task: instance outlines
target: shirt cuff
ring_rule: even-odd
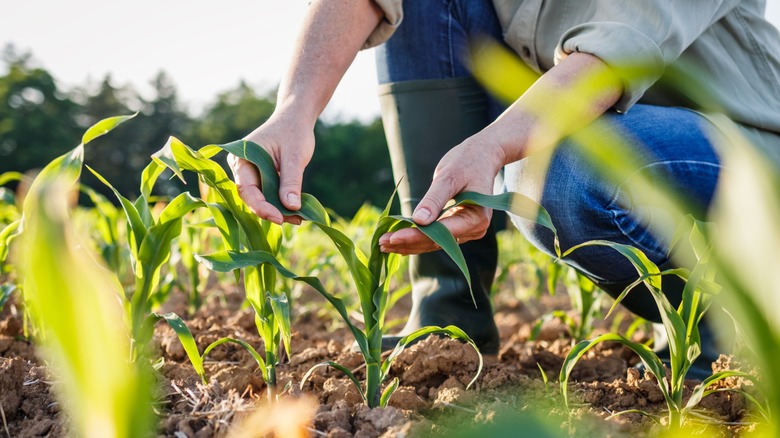
[[[614,107],[620,113],[628,111],[663,74],[665,67],[662,51],[655,41],[636,29],[626,24],[614,22],[593,22],[576,26],[564,33],[556,50],[556,65],[561,59],[560,53],[566,55],[576,52],[588,53],[601,59],[615,71],[623,82],[623,94]]]
[[[402,4],[402,0],[373,0],[384,13],[384,18],[373,32],[369,36],[362,49],[370,48],[382,44],[390,38],[402,21],[403,15]]]

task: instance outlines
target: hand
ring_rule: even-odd
[[[477,134],[451,150],[441,159],[434,173],[432,184],[428,191],[415,210],[413,216],[415,223],[422,225],[428,225],[437,219],[448,228],[459,243],[463,243],[483,237],[490,225],[492,210],[483,207],[470,205],[452,208],[439,218],[440,213],[447,203],[457,194],[466,191],[471,191],[492,195],[495,177],[504,163],[504,153],[499,145]],[[434,251],[441,248],[416,228],[408,228],[384,235],[379,239],[380,249],[384,252],[392,252],[402,254],[417,254]]]
[[[248,135],[245,139],[257,143],[269,153],[280,176],[279,198],[286,208],[296,211],[301,208],[301,190],[303,171],[311,159],[314,148],[313,124],[302,122],[293,117],[274,114],[265,123]],[[231,154],[228,158],[228,163],[232,171],[240,196],[250,209],[261,218],[279,224],[285,222],[300,224],[302,219],[297,216],[283,216],[281,212],[267,201],[262,191],[262,183],[258,170],[252,163]]]

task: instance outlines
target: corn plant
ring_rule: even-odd
[[[97,244],[97,250],[110,270],[116,274],[124,284],[130,263],[129,252],[124,244],[125,234],[123,224],[126,220],[123,212],[113,204],[104,196],[93,189],[81,184],[80,191],[88,197],[94,208],[88,210],[89,229],[97,234],[94,240]]]
[[[553,294],[558,280],[562,280],[566,286],[572,309],[576,312],[576,317],[563,310],[555,310],[540,317],[532,329],[530,339],[535,339],[539,334],[544,323],[554,318],[560,320],[566,327],[573,341],[579,342],[587,338],[593,332],[593,321],[600,311],[603,293],[594,283],[582,274],[559,263],[552,263],[549,272],[548,285],[550,293]]]
[[[178,247],[180,258],[180,263],[184,267],[186,274],[186,287],[181,288],[188,291],[190,309],[195,310],[201,307],[202,302],[200,265],[195,258],[195,254],[204,252],[205,247],[208,243],[209,237],[208,232],[212,230],[212,226],[208,219],[198,218],[201,221],[186,223],[184,226],[183,231],[179,239],[179,243]],[[180,285],[184,281],[179,281]]]
[[[123,322],[122,309],[115,297],[122,291],[112,275],[95,263],[95,258],[74,230],[69,215],[68,192],[76,183],[82,168],[84,145],[123,122],[127,117],[105,119],[86,131],[79,146],[48,164],[34,181],[24,202],[21,239],[22,250],[17,252],[16,262],[24,278],[24,303],[35,324],[43,355],[59,378],[60,384],[55,387],[70,418],[77,436],[131,437],[148,435],[153,423],[151,404],[151,376],[143,364],[129,363],[129,335]]]
[[[155,318],[165,320],[177,335],[193,367],[204,385],[207,384],[207,379],[204,364],[206,356],[215,348],[220,345],[227,343],[234,343],[244,348],[255,360],[262,371],[266,369],[265,361],[261,355],[249,344],[243,340],[227,337],[221,338],[211,343],[200,353],[193,335],[184,322],[179,316],[174,313],[170,312],[162,315],[155,314]]]
[[[618,334],[611,333],[600,336],[592,340],[579,342],[566,357],[559,376],[562,394],[567,402],[568,381],[573,368],[581,357],[594,346],[605,341],[614,341],[625,345],[638,355],[647,369],[654,374],[666,402],[668,413],[668,425],[676,427],[681,426],[687,415],[711,385],[726,378],[737,376],[752,379],[749,375],[738,371],[725,371],[714,374],[703,381],[697,388],[687,404],[683,404],[685,377],[692,364],[700,354],[701,348],[698,326],[714,295],[720,288],[714,281],[715,272],[710,256],[711,246],[705,243],[701,229],[705,225],[694,220],[690,238],[698,262],[692,270],[680,268],[662,271],[638,249],[630,246],[606,241],[591,241],[576,246],[563,253],[563,257],[584,246],[607,246],[617,251],[628,259],[637,271],[640,277],[623,291],[612,306],[611,312],[634,287],[642,283],[649,289],[658,307],[669,343],[670,356],[669,363],[670,373],[666,372],[664,362],[646,345],[634,342]],[[686,281],[679,307],[675,309],[663,293],[662,275],[676,275]]]
[[[127,232],[135,281],[134,289],[127,294],[128,310],[135,345],[134,352],[135,357],[142,352],[153,335],[153,323],[157,320],[151,313],[153,300],[152,296],[160,285],[161,271],[171,254],[171,244],[181,233],[183,216],[195,209],[204,206],[204,202],[192,196],[187,192],[178,195],[160,211],[158,217],[154,217],[149,206],[149,200],[155,182],[164,169],[154,162],[144,169],[141,185],[141,194],[136,201],[132,202],[121,194],[106,180],[93,169],[87,167],[100,181],[112,190],[122,206],[127,222]]]
[[[183,180],[182,170],[197,172],[201,182],[210,187],[203,204],[208,208],[221,235],[225,246],[230,251],[261,251],[273,255],[277,254],[281,244],[282,232],[280,226],[259,219],[242,201],[234,184],[222,167],[210,158],[223,149],[217,146],[208,146],[198,151],[193,150],[177,139],[171,138],[164,148],[156,154],[150,167],[155,166],[155,172],[161,172],[166,166]],[[258,361],[267,385],[269,399],[275,400],[277,395],[276,368],[278,361],[278,351],[283,347],[289,356],[291,335],[289,302],[285,293],[277,287],[276,272],[272,265],[265,263],[257,263],[253,265],[242,266],[246,298],[255,312],[255,320],[258,331],[264,343],[264,359]],[[182,343],[189,342],[185,331],[176,331]],[[250,350],[256,359],[261,357]],[[236,270],[236,281],[240,274]]]

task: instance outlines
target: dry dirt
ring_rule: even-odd
[[[346,437],[398,437],[432,433],[441,436],[471,424],[490,423],[499,413],[539,409],[560,425],[562,435],[572,423],[567,421],[556,381],[563,359],[572,346],[563,326],[553,321],[546,323],[537,342],[527,341],[532,326],[542,310],[566,306],[567,298],[557,295],[535,303],[532,309],[515,300],[497,304],[496,318],[503,343],[499,355],[488,359],[474,387],[465,389],[477,369],[477,356],[469,346],[449,339],[430,337],[401,353],[390,374],[400,379],[400,386],[386,409],[368,410],[350,381],[333,368],[319,368],[301,390],[298,383],[309,368],[325,360],[335,360],[362,377],[361,356],[350,351],[349,331],[335,326],[330,319],[311,312],[295,317],[292,356],[278,366],[279,388],[285,388],[284,397],[313,397],[318,403],[308,430],[311,436]],[[154,342],[165,362],[160,369],[159,437],[199,437],[220,436],[265,399],[265,385],[256,364],[245,351],[232,344],[219,347],[211,353],[206,364],[209,386],[201,385],[173,331],[164,324],[158,325]],[[652,376],[643,377],[632,367],[638,360],[627,348],[614,344],[604,344],[588,354],[574,371],[572,389],[576,402],[571,418],[591,420],[577,422],[575,436],[647,437],[654,423],[640,414],[626,414],[604,422],[609,413],[633,409],[659,413],[666,406]],[[21,311],[11,303],[0,314],[0,404],[4,418],[0,437],[67,436],[67,423],[51,390],[52,379],[35,355],[34,347],[23,338]],[[229,336],[244,339],[262,352],[250,309],[241,309],[241,297],[233,292],[224,297],[213,296],[195,315],[186,315],[185,297],[174,295],[164,310],[176,310],[187,322],[201,348],[220,337]],[[746,403],[740,394],[725,392],[706,397],[701,404],[710,418],[732,425],[714,427],[721,436],[732,436],[747,428]],[[320,297],[306,297],[321,304],[320,309],[327,305]],[[549,378],[549,386],[543,382],[540,366]],[[398,316],[407,311],[403,306],[394,310]],[[608,324],[601,321],[599,330],[604,331]],[[689,381],[689,391],[697,382]],[[727,360],[717,366],[728,367]]]

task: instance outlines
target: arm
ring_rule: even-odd
[[[281,82],[274,112],[264,124],[249,134],[246,138],[263,146],[272,156],[280,176],[280,198],[285,207],[295,211],[299,209],[303,170],[312,157],[314,146],[313,130],[315,122],[329,100],[343,75],[370,34],[378,25],[384,14],[372,0],[318,0],[312,2],[298,37],[293,58]],[[300,218],[283,218],[280,212],[266,201],[261,189],[261,182],[256,168],[251,163],[231,155],[228,159],[241,197],[258,216],[276,223],[286,220],[298,223]]]
[[[447,153],[438,164],[431,187],[415,210],[413,217],[416,223],[426,225],[436,220],[446,203],[463,190],[492,194],[494,179],[503,165],[522,159],[533,151],[555,145],[568,135],[590,123],[614,105],[620,98],[623,90],[621,80],[602,60],[590,54],[573,53],[547,72],[494,122]],[[468,206],[448,211],[447,216],[440,219],[461,243],[483,237],[490,223],[491,211],[482,207]],[[380,240],[383,251],[406,254],[427,252],[439,249],[418,230],[410,228],[384,235]]]

